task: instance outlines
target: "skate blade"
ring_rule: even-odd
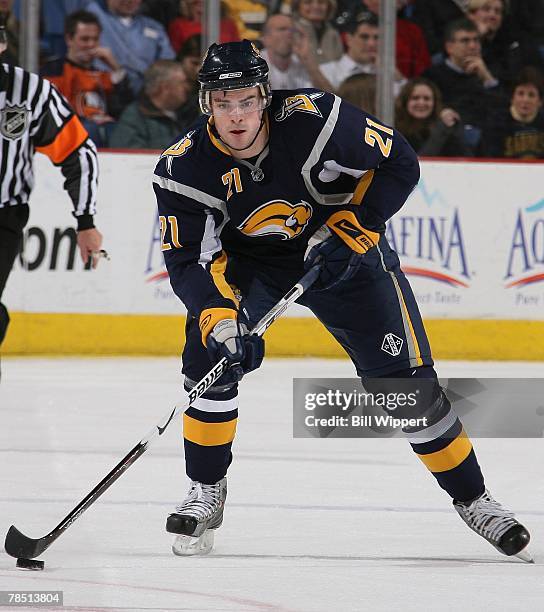
[[[203,555],[207,554],[212,550],[214,542],[214,534],[213,530],[207,529],[201,536],[197,537],[182,535],[176,536],[172,545],[172,552],[178,556],[186,556]]]
[[[518,558],[527,563],[534,564],[534,560],[530,554],[527,550],[528,549],[524,549],[514,556]]]

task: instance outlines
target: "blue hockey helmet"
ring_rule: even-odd
[[[269,69],[267,62],[262,58],[255,44],[245,39],[238,42],[232,42],[221,44],[212,44],[208,50],[198,74],[198,79],[200,84],[199,99],[201,109],[204,114],[212,115],[211,98],[211,91],[236,90],[255,87],[259,87],[262,99],[261,109],[267,108],[271,101],[271,90],[268,77]]]

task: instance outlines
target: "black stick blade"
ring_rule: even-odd
[[[17,558],[33,559],[41,555],[44,550],[49,546],[50,542],[48,536],[38,539],[33,539],[26,536],[19,531],[13,524],[9,529],[4,544],[6,552],[11,556]]]

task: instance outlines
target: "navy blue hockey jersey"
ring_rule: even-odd
[[[387,220],[401,207],[419,179],[419,165],[416,155],[401,134],[332,94],[308,89],[274,92],[271,106],[265,111],[269,132],[269,152],[260,164],[263,174],[262,180],[254,180],[248,167],[232,156],[217,136],[211,119],[205,118],[161,155],[153,179],[161,225],[162,249],[173,289],[193,316],[198,317],[203,309],[222,306],[232,307],[232,292],[225,283],[224,272],[229,258],[235,258],[284,289],[304,273],[303,260],[309,238],[334,213],[340,209],[352,211],[362,226],[377,231],[383,231]]]

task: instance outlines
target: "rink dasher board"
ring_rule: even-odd
[[[427,324],[436,354],[443,358],[471,358],[544,359],[544,196],[541,191],[543,164],[451,161],[422,161],[422,179],[403,208],[390,220],[387,236],[400,257]],[[32,195],[24,259],[17,261],[3,298],[13,315],[13,324],[5,348],[7,353],[129,353],[170,354],[178,351],[182,341],[184,307],[171,290],[160,250],[160,235],[151,178],[157,154],[100,153],[99,211],[95,219],[112,259],[93,271],[86,271],[78,260],[73,237],[65,231],[73,225],[70,200],[62,189],[62,174],[41,155],[35,156],[36,187]],[[305,308],[295,306],[267,334],[269,354],[337,356],[343,355]]]

